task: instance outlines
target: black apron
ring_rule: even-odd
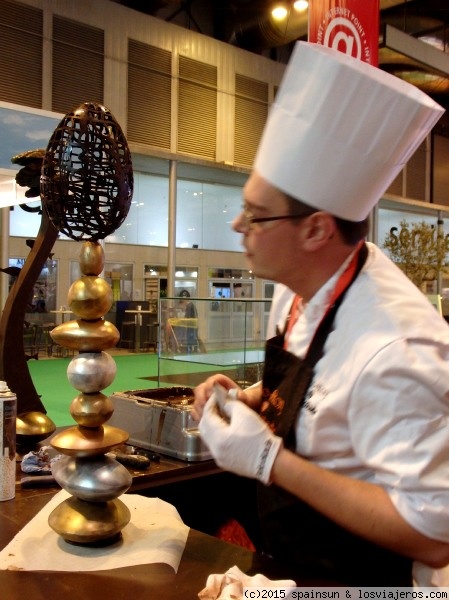
[[[368,586],[412,586],[412,560],[383,548],[345,530],[291,494],[274,485],[268,486],[257,484],[257,491],[262,550],[277,560],[297,565],[307,575],[323,575],[347,585]],[[296,418],[303,404],[313,376],[314,366],[322,355],[326,338],[332,329],[336,313],[347,291],[359,273],[366,259],[367,249],[364,244],[359,252],[354,272],[318,327],[304,359],[300,359],[283,348],[285,332],[267,341],[263,379],[263,397],[261,414],[276,434],[282,437],[287,448],[294,450],[296,446],[295,433]]]

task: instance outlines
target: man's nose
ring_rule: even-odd
[[[242,210],[234,219],[232,222],[232,229],[237,232],[239,233],[243,233],[245,232],[247,228],[245,226],[245,221],[243,217],[244,214]]]

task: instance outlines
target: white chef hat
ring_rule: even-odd
[[[269,116],[255,160],[255,168],[262,177],[279,189],[310,206],[351,221],[360,221],[366,218],[374,206],[445,110],[419,89],[375,67],[325,46],[304,42],[297,42]]]

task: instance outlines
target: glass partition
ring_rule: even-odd
[[[265,339],[265,306],[268,300],[238,299],[221,299],[224,310],[216,311],[214,299],[175,298],[164,298],[160,300],[159,318],[158,371],[159,386],[181,385],[195,386],[212,373],[224,372],[245,388],[261,378],[264,357]]]

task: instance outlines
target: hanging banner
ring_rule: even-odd
[[[380,9],[379,0],[309,0],[308,33],[308,41],[331,47],[373,65],[378,66],[379,14]]]

